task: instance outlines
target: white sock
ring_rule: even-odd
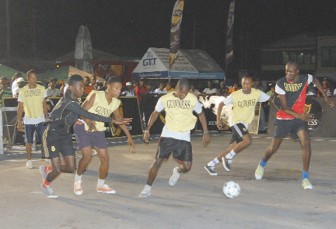
[[[104,185],[105,181],[105,179],[99,179],[98,177],[97,186],[98,187],[100,187]]]
[[[216,157],[206,165],[209,165],[207,166],[214,167],[217,163],[218,165],[219,161],[217,157]]]
[[[147,184],[145,186],[146,189],[151,189],[151,186]]]
[[[226,159],[231,160],[236,156],[236,154],[232,149],[225,157]]]
[[[75,183],[80,182],[82,179],[82,175],[78,175],[76,171],[75,176]]]

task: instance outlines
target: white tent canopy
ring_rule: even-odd
[[[133,72],[133,76],[137,78],[168,78],[168,74],[172,78],[209,79],[225,79],[225,74],[223,70],[205,51],[201,50],[179,50],[178,58],[177,58],[170,71],[168,71],[168,56],[169,50],[164,48],[154,48],[150,47],[147,51]]]

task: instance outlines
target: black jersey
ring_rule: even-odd
[[[64,97],[60,99],[60,100],[53,109],[51,113],[50,112],[50,117],[52,120],[50,124],[54,127],[52,128],[58,127],[56,128],[63,131],[66,130],[68,131],[71,126],[77,121],[80,116],[96,121],[105,122],[111,122],[111,118],[105,117],[95,114],[94,114],[83,109],[80,105],[77,100],[70,98]]]

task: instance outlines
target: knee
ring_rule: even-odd
[[[246,138],[245,141],[246,146],[248,146],[252,144],[252,138]]]

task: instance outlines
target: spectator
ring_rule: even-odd
[[[53,78],[49,80],[48,87],[46,91],[47,97],[57,97],[61,96],[61,94],[60,90],[56,88],[57,79]]]
[[[232,87],[230,87],[228,93],[230,94],[234,92],[235,91],[239,90],[239,88],[238,83],[234,83]]]
[[[86,96],[89,95],[92,90],[94,90],[94,87],[90,84],[91,82],[90,77],[86,76],[84,78],[84,95],[82,96]]]
[[[213,87],[213,83],[210,81],[208,81],[208,87],[203,90],[203,94],[206,96],[208,96],[215,95],[217,92],[217,88],[215,88]]]
[[[167,82],[165,89],[167,92],[167,93],[172,92],[175,90],[172,86],[170,82]]]
[[[266,93],[266,94],[270,96],[270,101],[272,101],[275,95],[275,84],[273,83],[272,82],[270,90]]]
[[[218,88],[216,95],[221,96],[222,96],[226,97],[228,94],[228,89],[225,84],[225,81],[221,81],[219,86],[219,90]]]
[[[198,98],[201,94],[201,92],[198,92],[200,91],[196,88],[195,87],[192,83],[190,86],[190,88],[189,92],[194,95]]]
[[[123,92],[122,91],[121,96],[135,96],[135,95],[132,83],[130,82],[126,82],[126,85]]]
[[[160,83],[158,88],[154,90],[154,93],[159,94],[166,94],[167,92],[168,91],[164,88],[164,84],[162,82]]]
[[[11,89],[13,97],[17,98],[20,88],[19,90],[19,82],[23,82],[24,80],[21,73],[15,73],[13,77],[12,78],[12,82]]]
[[[93,75],[91,79],[91,83],[89,84],[95,89],[93,90],[97,90],[97,77]]]
[[[14,91],[12,91],[12,93],[13,97],[18,98],[19,93],[21,89],[22,88],[24,87],[26,83],[22,77],[21,77],[16,80],[17,86],[17,88],[16,86]]]
[[[142,98],[144,94],[147,94],[147,88],[144,83],[143,79],[140,79],[137,86],[135,88],[135,94],[137,97],[139,102],[141,102]]]
[[[4,106],[3,105],[3,99],[5,98],[12,97],[11,87],[10,89],[9,85],[8,80],[6,77],[1,77],[0,80],[0,107]]]
[[[333,96],[333,92],[334,90],[327,79],[325,77],[322,81],[322,85],[321,85],[323,90],[326,94],[328,97],[332,97]],[[318,97],[322,97],[322,94],[319,90],[317,94]]]

